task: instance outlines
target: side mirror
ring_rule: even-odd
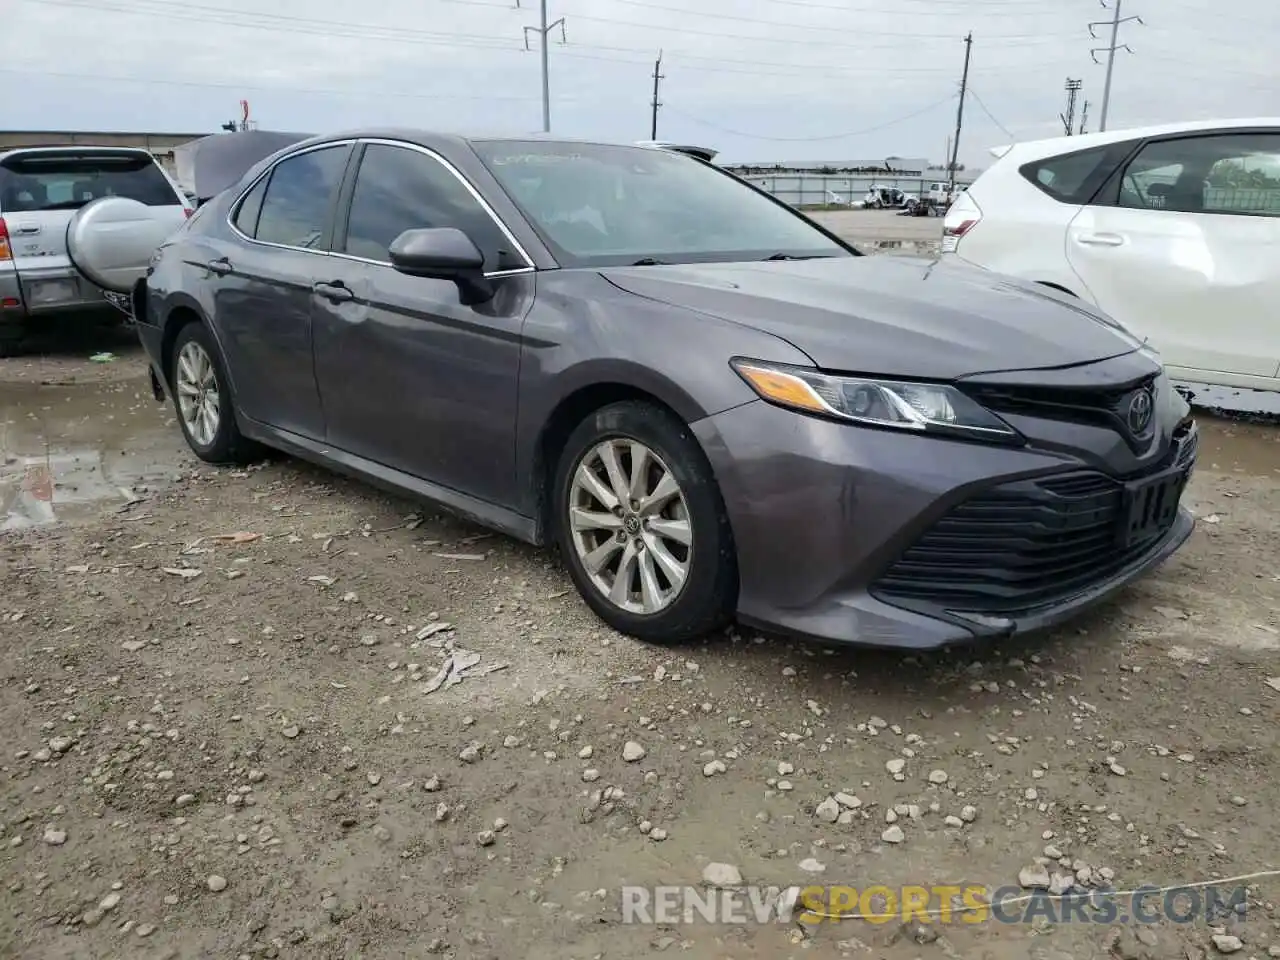
[[[67,227],[66,240],[69,257],[76,270],[97,287],[109,292],[125,294],[130,293],[136,281],[145,277],[155,251],[180,227],[181,217],[175,220],[171,208],[154,208],[124,197],[103,197],[90,202],[74,214]]]
[[[484,256],[468,235],[456,227],[405,230],[389,246],[389,255],[392,266],[405,275],[453,280],[457,284],[467,304],[485,302],[493,297],[493,286],[483,274]]]

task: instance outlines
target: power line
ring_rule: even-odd
[[[31,2],[201,23],[214,23],[239,29],[310,35],[327,38],[339,36],[417,45],[463,47],[514,53],[526,49],[512,41],[493,36],[373,27],[341,21],[321,20],[270,14],[253,14],[260,22],[228,21],[221,8],[185,3],[182,11],[175,11],[161,0],[126,0],[135,6],[124,6],[125,0],[108,4],[97,0],[25,0]],[[747,72],[780,76],[785,74],[759,73],[760,66],[795,71],[784,75],[846,77],[870,74],[886,76],[883,67],[851,67],[807,61],[803,63],[714,57],[687,51],[666,49],[668,56],[696,61],[700,64],[722,64],[747,68]],[[638,54],[649,55],[650,49],[575,42],[578,49]],[[947,72],[947,67],[901,67],[888,74],[929,74]],[[715,72],[738,73],[745,71],[716,69],[702,65],[688,68]],[[577,54],[577,58],[620,62],[615,58],[603,58]],[[218,16],[191,15],[188,11],[207,11]],[[143,3],[155,3],[154,7],[136,6]],[[866,49],[846,44],[849,49]],[[992,69],[1005,69],[998,65]]]
[[[883,13],[885,9],[884,4],[868,7],[851,7],[846,4],[836,3],[823,3],[816,0],[768,0],[773,3],[851,13]],[[966,6],[986,6],[1002,8],[1030,6],[1025,0],[966,0]],[[955,7],[954,0],[896,0],[897,3],[915,3],[929,5],[936,7]],[[1047,4],[1055,11],[1061,8],[1056,4]]]
[[[162,0],[133,0],[133,2],[156,3],[155,7],[108,4],[86,0],[25,0],[40,5],[61,6],[200,23],[215,23],[222,27],[310,35],[332,39],[336,36],[428,45],[463,46],[486,49],[519,51],[515,42],[492,36],[423,31],[405,31],[390,27],[382,28],[341,21],[320,20],[271,14],[248,14],[268,22],[250,23],[228,19],[226,11],[216,7],[184,4],[183,11],[175,11]],[[201,16],[186,14],[186,10],[205,11],[218,16]],[[371,34],[360,31],[380,31]]]
[[[539,98],[527,95],[482,94],[478,95],[458,94],[420,94],[386,90],[366,90],[356,91],[349,89],[296,87],[275,85],[263,86],[248,82],[229,83],[181,80],[162,77],[129,77],[116,75],[24,69],[12,65],[12,61],[7,61],[11,66],[0,67],[0,73],[149,85],[155,84],[168,86],[270,92],[317,94],[331,96],[360,98],[389,97],[428,101],[449,101],[458,100],[531,102]],[[580,98],[569,98],[574,102]]]
[[[699,30],[680,25],[677,30],[682,33],[743,41],[797,45],[808,47],[818,46],[844,49],[865,50],[865,44],[795,38],[754,36],[715,30]],[[652,24],[579,13],[573,13],[575,19],[598,22],[638,29],[645,29],[671,32],[674,28],[669,24]],[[913,31],[891,31],[859,30],[859,35],[904,38],[914,42],[923,39],[954,39],[953,35],[945,33],[928,33]],[[1020,46],[1027,43],[1079,39],[1075,34],[1047,36],[1041,33],[1034,34],[996,35],[990,39],[1017,42]],[[695,15],[709,15],[680,8],[662,7],[646,4],[650,8]],[[771,26],[789,26],[775,21],[754,21]],[[830,29],[824,29],[824,33],[831,33]]]
[[[692,115],[667,104],[665,108],[692,122],[734,136],[757,140],[773,142],[806,143],[832,141],[860,136],[876,132],[928,113],[956,98],[956,94],[951,94],[946,97],[912,113],[906,114],[870,127],[842,133],[809,137],[782,137],[754,134],[733,129]]]
[[[1108,53],[1099,128],[1100,133],[1106,131],[1115,56],[1117,49],[1123,49],[1132,54],[1132,49],[1126,44],[1118,44],[1118,33],[1120,25],[1125,22],[1136,21],[1141,25],[1142,21],[1138,16],[1121,17],[1122,0],[1110,0],[1113,4],[1113,14],[1110,24],[1110,44],[1104,48],[1095,48],[1090,51],[1091,56],[1097,64],[1097,53],[1105,50]],[[1106,25],[1107,21],[1099,21],[1088,24],[1090,35],[1096,39],[1094,27]],[[1099,0],[1105,10],[1108,0]]]
[[[1019,139],[1013,133],[994,116],[985,103],[974,88],[970,84],[969,89],[969,93],[987,118],[1007,136],[1012,140]]]
[[[615,3],[630,5],[642,9],[654,11],[672,12],[687,16],[695,16],[722,21],[728,20],[785,29],[813,31],[829,34],[833,31],[831,25],[805,24],[755,17],[693,9],[642,0],[611,0]],[[887,31],[859,28],[858,36],[879,36],[905,38],[913,41],[921,38],[954,40],[954,35],[947,33],[930,34],[913,32]],[[1047,34],[1042,31],[1017,35],[994,36],[989,39],[1028,40],[1042,39],[1048,41],[1079,38],[1077,34]],[[585,19],[595,19],[607,22],[626,23],[610,17],[587,16],[575,14]],[[839,46],[862,46],[858,44],[844,43]],[[962,15],[972,17],[971,11]],[[657,27],[661,29],[670,29],[670,27]]]

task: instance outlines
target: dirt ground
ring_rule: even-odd
[[[10,733],[0,763],[0,956],[28,958],[636,958],[665,953],[699,957],[1194,958],[1239,950],[1239,957],[1280,956],[1280,876],[1251,880],[1244,914],[1146,926],[1050,922],[904,926],[900,923],[623,923],[622,886],[701,885],[709,863],[733,865],[749,885],[1012,884],[1038,868],[1117,888],[1180,885],[1280,868],[1280,427],[1204,420],[1201,459],[1188,501],[1202,520],[1190,544],[1162,569],[1098,612],[1047,637],[921,656],[807,646],[736,631],[681,650],[648,647],[607,630],[581,604],[555,558],[281,456],[241,471],[210,469],[185,453],[171,411],[150,399],[141,358],[124,334],[43,358],[0,362],[0,725]],[[459,682],[431,689],[442,667],[475,661]]]

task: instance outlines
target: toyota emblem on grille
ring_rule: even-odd
[[[1148,430],[1152,423],[1153,409],[1153,399],[1149,390],[1139,390],[1130,399],[1127,407],[1126,420],[1128,428],[1134,436],[1141,436]]]

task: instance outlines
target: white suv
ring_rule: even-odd
[[[178,229],[193,209],[178,186],[148,152],[140,149],[78,146],[21,148],[0,153],[0,357],[15,350],[42,320],[53,315],[113,309],[100,290],[79,275],[68,255],[66,231],[76,211],[98,197],[122,196],[145,204]]]
[[[1051,139],[991,150],[998,160],[955,200],[944,221],[943,253],[995,271],[1047,285],[1090,302],[1158,348],[1173,379],[1210,385],[1280,391],[1280,166],[1280,119],[1196,122]]]

